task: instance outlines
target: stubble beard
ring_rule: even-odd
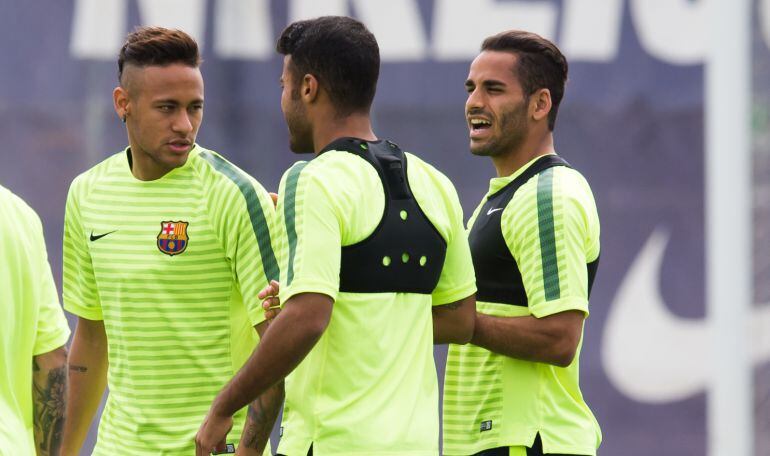
[[[482,144],[474,145],[473,141],[470,142],[470,150],[472,154],[478,156],[495,157],[503,155],[519,148],[526,138],[528,130],[526,119],[527,102],[525,101],[510,110],[503,112],[499,119],[499,133],[492,137]]]
[[[300,154],[314,152],[314,146],[312,136],[312,129],[309,123],[303,106],[299,100],[299,94],[297,91],[296,96],[292,92],[292,104],[290,110],[285,114],[285,118],[289,133],[289,147],[292,152]]]

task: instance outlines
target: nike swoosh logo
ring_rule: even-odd
[[[92,230],[89,240],[92,241],[92,242],[102,238],[117,231],[118,230],[114,230],[103,234],[98,235],[94,235]]]
[[[601,354],[603,367],[610,381],[625,395],[639,402],[660,403],[678,401],[703,392],[710,388],[712,375],[708,347],[710,343],[711,324],[706,318],[699,319],[683,318],[675,315],[667,308],[660,291],[660,280],[663,257],[669,240],[669,232],[659,228],[654,231],[637,256],[623,280],[610,309],[604,329]],[[770,361],[770,302],[754,308],[751,316],[752,348],[751,358],[754,366]]]
[[[493,208],[488,210],[487,215],[490,215],[495,212],[503,210],[505,208]]]

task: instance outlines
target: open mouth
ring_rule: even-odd
[[[492,125],[490,121],[480,118],[470,118],[469,122],[471,133],[480,133],[487,130],[491,128]]]

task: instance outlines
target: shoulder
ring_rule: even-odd
[[[248,199],[255,193],[260,196],[267,193],[263,186],[253,177],[217,152],[196,145],[198,152],[192,156],[190,165],[197,176],[206,186],[206,193],[223,192],[232,195],[242,195]]]
[[[111,174],[119,171],[119,167],[123,166],[128,167],[126,155],[126,148],[122,151],[115,153],[77,176],[73,180],[70,185],[69,193],[71,198],[79,198],[88,195],[93,188],[105,179],[108,179]]]
[[[592,192],[587,180],[578,170],[565,166],[554,166],[543,171],[531,178],[518,189],[506,207],[503,216],[507,223],[514,223],[519,224],[530,222],[536,223],[539,217],[558,217],[566,211],[576,211],[584,214],[596,211]]]
[[[367,184],[379,182],[376,170],[364,159],[354,154],[342,151],[328,151],[308,161],[299,161],[286,171],[282,180],[286,182],[286,189],[305,187],[322,188],[330,194],[344,194],[356,188],[360,189],[365,188]]]
[[[565,166],[553,167],[552,178],[554,193],[565,194],[576,194],[590,193],[591,191],[589,183],[583,175],[576,169]]]
[[[15,215],[10,220],[18,220],[27,223],[40,224],[40,219],[36,212],[20,197],[3,186],[0,186],[0,203],[10,212]]]
[[[416,177],[428,179],[438,186],[442,190],[449,190],[454,191],[454,185],[448,177],[429,163],[425,161],[418,156],[410,152],[405,152],[407,160],[407,169],[411,180],[413,173]]]

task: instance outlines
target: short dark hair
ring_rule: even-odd
[[[534,33],[517,30],[509,30],[486,38],[481,47],[481,51],[496,51],[511,52],[517,55],[518,61],[514,69],[526,95],[530,95],[539,89],[546,88],[550,91],[552,102],[552,108],[548,117],[548,124],[550,131],[554,129],[559,106],[564,94],[564,90],[568,74],[568,64],[565,57],[554,43]]]
[[[130,64],[141,67],[152,66],[165,66],[175,63],[179,63],[196,68],[202,63],[196,41],[186,33],[180,30],[176,30],[159,27],[137,27],[133,32],[129,33],[120,51],[118,61],[118,79],[121,80],[125,65]]]
[[[379,47],[373,34],[360,22],[349,17],[335,16],[325,16],[313,19],[298,21],[287,26],[277,40],[276,49],[279,54],[291,56],[291,72],[299,80],[306,74],[311,74],[317,78],[321,86],[326,90],[340,115],[369,110],[375,96],[380,64]]]

